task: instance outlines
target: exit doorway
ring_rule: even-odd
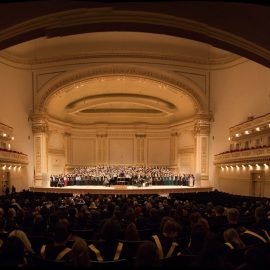
[[[5,194],[6,190],[7,187],[11,188],[9,186],[9,182],[10,172],[6,172],[2,171],[1,173],[0,171],[0,194],[3,195]]]
[[[251,190],[250,194],[251,196],[260,197],[264,197],[264,193],[265,177],[264,171],[260,171],[256,172],[251,172]]]

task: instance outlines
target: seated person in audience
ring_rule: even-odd
[[[260,244],[268,243],[270,242],[270,238],[269,235],[266,230],[258,228],[244,228],[242,232],[241,231],[240,236],[242,240],[245,244],[247,246],[259,245]]]
[[[257,228],[262,229],[267,231],[268,235],[270,235],[270,219],[267,218],[267,210],[265,206],[261,205],[261,206],[256,207],[254,214],[255,218],[255,222],[252,226],[252,228]]]
[[[165,223],[163,227],[162,233],[158,235],[152,235],[151,240],[152,241],[156,244],[158,251],[160,259],[161,259],[173,256],[180,255],[181,253],[179,249],[179,245],[175,240],[178,236],[180,229],[180,228],[179,224],[175,221],[171,219],[168,219]]]
[[[71,266],[78,267],[88,267],[91,265],[90,260],[90,251],[85,240],[79,237],[76,237],[73,246],[72,244],[72,249],[70,253],[70,262]]]
[[[244,230],[243,225],[242,227],[239,223],[239,210],[235,208],[229,208],[227,211],[227,224],[226,224],[222,227],[221,228],[218,233],[219,239],[221,240],[223,239],[223,235],[224,231],[230,228],[234,228],[235,229],[240,233]]]
[[[225,245],[229,250],[234,249],[242,249],[246,247],[244,243],[242,241],[237,231],[233,228],[228,228],[230,229],[225,230],[223,234],[224,242]]]
[[[140,245],[137,251],[134,267],[157,267],[161,266],[160,259],[157,247],[152,241],[146,241]]]
[[[214,214],[214,216],[209,217],[208,220],[211,231],[216,232],[227,222],[227,219],[225,214],[225,210],[223,206],[221,205],[216,205],[213,210]]]
[[[210,231],[209,229],[209,225],[207,220],[203,218],[199,218],[196,223],[193,223],[191,227],[190,241],[187,248],[186,248],[181,252],[184,254],[197,255],[202,250],[205,240],[208,235]]]
[[[19,238],[15,236],[9,236],[5,241],[2,247],[1,246],[0,259],[0,265],[3,267],[18,267],[25,266],[27,265],[27,261],[25,255],[24,249],[24,245],[20,238]]]
[[[67,247],[67,242],[69,238],[70,234],[69,233],[69,227],[68,229],[69,224],[67,220],[66,219],[62,219],[57,222],[57,223],[54,229],[54,242],[51,244],[43,245],[41,248],[40,254],[42,258],[50,260],[62,261],[63,260],[68,260],[69,252],[71,252],[71,248]]]
[[[119,236],[121,227],[120,226],[120,222],[113,218],[108,218],[110,219],[106,220],[102,228],[102,234],[101,232],[102,239],[103,241],[93,244],[89,245],[89,247],[91,255],[91,260],[96,261],[116,261],[122,259],[126,259],[127,257],[126,248],[122,242],[118,241]]]
[[[226,255],[226,250],[224,249],[224,245],[217,239],[216,234],[209,232],[205,238],[204,243],[200,252],[194,258],[193,262],[189,265],[190,269],[210,269],[215,270],[213,269],[226,270],[234,270],[235,268],[233,264],[229,261]]]
[[[136,224],[133,222],[131,222],[127,227],[125,231],[125,240],[130,241],[138,241],[140,240],[140,236],[138,231],[136,227]]]
[[[25,254],[30,254],[34,253],[34,252],[32,248],[31,244],[26,234],[21,230],[12,230],[14,231],[10,232],[9,237],[13,236],[17,237],[21,240],[24,245],[24,250]]]
[[[270,260],[270,256],[266,249],[263,248],[263,246],[253,246],[249,248],[248,248],[245,253],[244,256],[244,263],[235,269],[244,270],[258,270],[256,269],[264,270],[269,269]]]

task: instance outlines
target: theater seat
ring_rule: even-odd
[[[91,261],[91,268],[94,269],[128,269],[130,265],[126,259],[120,259],[122,260],[114,261]]]

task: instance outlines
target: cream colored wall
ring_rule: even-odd
[[[94,139],[86,138],[72,138],[72,161],[74,165],[94,165],[95,163],[95,141]]]
[[[170,142],[169,138],[148,138],[147,143],[147,162],[149,166],[163,166],[161,165],[169,166],[170,164]]]
[[[250,179],[250,173],[234,173],[220,175],[213,165],[213,161],[214,155],[225,151],[229,150],[229,128],[246,121],[248,116],[252,115],[256,117],[270,112],[270,69],[251,61],[247,61],[243,63],[223,70],[213,70],[210,74],[210,108],[213,113],[213,121],[211,122],[210,145],[209,149],[210,153],[209,157],[210,175],[210,179],[215,188],[227,192],[237,194],[249,195],[247,184]],[[265,191],[266,195],[270,193],[268,186]],[[269,180],[269,173],[266,180]]]
[[[18,191],[27,188],[33,184],[33,152],[32,129],[31,122],[28,120],[29,114],[32,109],[32,76],[31,71],[12,67],[4,63],[0,61],[0,77],[1,85],[0,91],[1,95],[0,100],[0,122],[13,127],[15,140],[12,142],[11,149],[17,151],[27,154],[29,159],[29,165],[23,167],[20,173],[11,172],[10,183],[15,185]]]
[[[108,149],[109,155],[108,164],[113,165],[117,165],[121,164],[132,165],[135,163],[134,156],[134,139],[132,138],[110,138],[108,139],[109,143]]]
[[[177,158],[185,159],[184,167],[185,171],[179,170],[179,172],[194,172],[195,157],[194,148],[194,136],[191,130],[194,124],[192,123],[179,125],[173,127],[173,134],[177,134],[177,140],[181,140],[181,133],[186,134],[183,138],[187,137],[186,144],[181,142],[180,146],[185,146],[183,154],[178,151],[178,141],[175,145],[176,149],[171,149],[171,140],[175,137],[172,137],[170,130],[160,128],[156,130],[148,128],[148,131],[138,136],[138,130],[130,127],[125,129],[119,125],[118,129],[110,127],[101,131],[95,127],[83,129],[69,128],[70,139],[71,143],[67,145],[67,149],[63,144],[65,131],[68,127],[67,126],[49,123],[48,152],[48,174],[57,174],[64,173],[66,165],[71,166],[93,166],[101,164],[110,165],[118,165],[122,164],[131,165],[160,166],[172,166],[173,159],[171,151],[177,151]],[[68,163],[67,155],[71,155],[71,159]],[[179,159],[176,164],[179,166]]]

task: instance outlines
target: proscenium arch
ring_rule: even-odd
[[[141,6],[136,6],[135,10],[132,10],[132,3],[128,3],[131,7],[121,3],[116,5],[103,4],[80,7],[77,5],[61,9],[67,9],[59,12],[60,7],[47,9],[43,12],[39,12],[39,17],[33,17],[34,15],[25,16],[25,20],[11,26],[5,28],[0,31],[0,50],[22,42],[41,37],[46,37],[50,38],[54,37],[79,34],[93,32],[116,31],[130,31],[141,32],[142,30],[147,33],[165,34],[205,42],[219,48],[230,51],[266,65],[270,67],[270,52],[265,48],[260,46],[236,33],[234,34],[226,30],[226,27],[216,26],[208,20],[201,17],[194,19],[191,15],[187,16],[181,10],[180,15],[173,11],[168,9],[164,10],[155,8],[155,12],[151,11],[149,6],[143,10]],[[204,6],[204,14],[206,7]]]
[[[147,79],[173,87],[173,88],[182,92],[190,97],[196,108],[197,113],[208,113],[208,107],[207,98],[202,89],[190,79],[182,75],[167,71],[151,67],[142,67],[138,65],[120,64],[104,64],[93,67],[89,67],[63,73],[55,77],[49,81],[39,90],[35,105],[35,112],[42,113],[46,113],[46,106],[50,99],[56,94],[64,90],[65,88],[93,78],[100,78],[108,76],[125,76],[134,77],[140,79]]]

